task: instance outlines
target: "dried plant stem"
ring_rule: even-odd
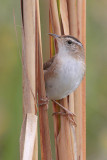
[[[63,29],[64,34],[69,35],[69,27],[68,14],[67,2],[65,0],[61,0],[60,3],[60,10],[62,23]]]
[[[85,100],[86,99],[85,92],[85,77],[83,81],[82,82],[82,83],[75,92],[75,99],[74,97],[75,101],[74,100],[75,108],[75,112],[77,116],[77,120],[78,126],[76,129],[77,142],[78,158],[81,158],[79,159],[85,160],[86,158],[86,109],[85,105],[86,107]],[[85,49],[86,47],[86,19],[85,21],[86,17],[86,8],[85,4],[86,2],[82,0],[78,0],[77,3],[77,14],[78,30],[78,37],[82,42],[84,46]]]
[[[69,21],[70,35],[75,36],[73,37],[77,37],[77,13],[76,0],[67,0],[68,7]]]
[[[21,130],[20,141],[20,159],[27,160],[27,159],[32,160],[37,160],[38,158],[38,145],[37,126],[37,116],[36,117],[35,113],[37,114],[37,110],[35,94],[35,83],[36,85],[35,76],[35,1],[33,0],[21,0],[22,21],[22,41],[23,45],[22,56],[23,76],[23,122]],[[29,22],[28,20],[29,18]]]
[[[82,142],[83,146],[82,145],[83,153],[83,160],[86,160],[86,77],[84,77],[82,84],[82,116],[83,114],[82,126],[83,126],[82,130],[83,134],[82,132],[83,138],[83,144]],[[86,61],[86,0],[83,0],[82,3],[83,6],[82,11],[82,21],[83,19],[82,24],[82,42],[84,46],[85,52],[85,63]]]
[[[54,28],[52,28],[54,33],[59,34],[60,36],[61,32],[60,29],[60,25],[58,15],[57,5],[56,0],[50,0],[50,8],[51,16],[52,22],[51,20],[52,24],[52,27]]]
[[[41,151],[41,159],[44,160],[52,160],[51,152],[50,139],[49,130],[48,113],[47,108],[48,110],[48,105],[46,104],[42,104],[45,103],[42,99],[46,99],[45,87],[44,78],[43,67],[42,50],[41,36],[40,21],[39,3],[39,2],[40,1],[36,0],[36,24],[38,32],[39,33],[35,35],[37,36],[36,40],[38,41],[36,44],[36,46],[38,53],[35,54],[38,54],[38,83],[37,81],[38,85],[38,105],[42,105],[40,106],[39,107],[39,115],[40,131],[40,135]],[[37,33],[37,31],[35,32]]]
[[[23,32],[22,39],[23,46],[22,57],[23,62],[24,60],[23,67],[23,101],[23,113],[25,117],[26,115],[26,113],[33,113],[35,114],[34,97],[32,96],[31,89],[34,94],[35,97],[35,6],[35,2],[32,0],[23,0],[22,3],[23,3],[23,7],[22,11],[23,15],[23,20],[22,25],[23,23],[23,27],[22,34]],[[28,20],[29,18],[29,22]],[[26,71],[26,75],[25,73]]]

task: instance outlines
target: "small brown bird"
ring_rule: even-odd
[[[55,34],[51,34],[51,32],[49,35],[54,37],[56,39],[58,46],[58,53],[48,61],[45,63],[43,67],[44,71],[45,84],[46,92],[47,97],[52,100],[59,100],[63,98],[64,98],[70,94],[78,87],[82,80],[85,72],[85,64],[84,59],[85,61],[84,53],[84,49],[82,43],[77,39],[69,35],[65,35],[59,36]]]
[[[66,97],[67,96],[73,92],[78,87],[82,80],[85,72],[85,64],[84,49],[82,43],[77,39],[69,35],[57,36],[59,35],[53,34],[48,34],[56,39],[58,46],[58,53],[44,64],[43,68],[44,70],[45,86],[46,90],[46,94],[47,98],[53,101],[59,105],[64,111],[66,112],[62,114],[61,112],[58,114],[63,115],[67,115],[72,117],[70,118],[69,116],[69,119],[73,125],[77,126],[76,125],[74,118],[75,114],[74,114],[68,110],[63,106],[56,101]],[[55,113],[53,114],[57,114],[59,113]]]

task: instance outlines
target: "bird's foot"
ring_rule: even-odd
[[[63,112],[55,112],[51,115],[55,116],[53,115],[57,115],[66,116],[72,125],[76,127],[77,125],[74,119],[74,118],[75,117],[70,114]]]
[[[48,104],[49,100],[47,97],[45,98],[40,98],[40,102],[38,104],[39,107],[43,106]],[[47,109],[48,109],[48,108],[47,107]]]
[[[60,106],[65,112],[56,112],[52,114],[54,115],[58,115],[67,116],[67,117],[71,123],[72,125],[77,126],[77,125],[74,119],[76,116],[75,114],[71,112],[62,105],[56,101],[55,100],[51,100]]]

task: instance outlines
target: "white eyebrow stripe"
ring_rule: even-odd
[[[83,47],[82,43],[77,41],[76,39],[71,38],[67,38],[67,40],[70,40],[75,43],[81,46],[82,47]]]
[[[83,46],[81,42],[73,41],[82,47]]]

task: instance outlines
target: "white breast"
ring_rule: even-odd
[[[48,81],[48,86],[51,86],[46,88],[47,96],[51,99],[53,99],[58,100],[63,98],[72,93],[79,85],[83,77],[85,69],[85,67],[82,61],[78,60],[77,60],[74,58],[70,56],[65,56],[62,58],[63,57],[59,57],[60,60],[62,65],[59,69],[58,67],[57,74],[58,76]]]

